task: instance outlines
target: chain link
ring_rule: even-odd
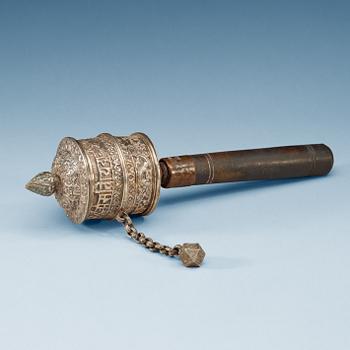
[[[176,245],[173,247],[168,246],[152,240],[152,238],[145,236],[145,234],[137,230],[128,214],[124,212],[120,212],[115,218],[118,222],[122,223],[128,236],[146,248],[154,252],[158,252],[165,255],[172,257],[174,256],[178,256],[182,245]]]

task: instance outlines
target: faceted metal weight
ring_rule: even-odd
[[[183,264],[187,267],[199,267],[203,261],[204,257],[205,257],[205,253],[201,246],[197,243],[185,243],[183,244],[182,244],[179,252],[179,256]]]

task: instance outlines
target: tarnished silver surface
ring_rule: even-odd
[[[200,267],[204,259],[205,255],[205,253],[201,246],[197,243],[185,243],[181,245],[180,244],[179,255],[179,256],[184,266],[189,267]]]
[[[56,190],[56,184],[58,180],[52,173],[45,171],[47,172],[42,172],[38,174],[29,181],[26,185],[26,189],[41,195],[44,196],[51,196]]]
[[[86,219],[89,206],[91,176],[88,161],[83,150],[76,139],[69,137],[65,137],[59,144],[56,155],[53,162],[51,171],[59,181],[56,185],[55,197],[70,219],[75,223],[81,223]]]
[[[51,172],[40,173],[27,184],[27,188],[42,195],[49,195],[54,193],[56,198],[65,211],[68,217],[75,223],[80,223],[87,219],[113,219],[121,211],[130,214],[146,215],[153,211],[158,202],[160,190],[160,171],[157,156],[153,145],[149,138],[143,133],[135,133],[126,137],[118,137],[103,133],[94,138],[78,140],[68,137],[64,138],[60,143],[53,163]]]

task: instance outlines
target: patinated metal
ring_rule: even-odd
[[[181,248],[179,252],[179,255],[185,267],[199,267],[202,263],[204,259],[205,255],[205,253],[201,246],[197,243],[185,243],[181,245]]]
[[[245,150],[179,156],[175,157],[164,158],[160,160],[160,165],[162,173],[162,187],[168,188],[173,187],[180,187],[192,185],[253,180],[277,179],[325,175],[331,170],[333,163],[333,156],[330,148],[322,144],[291,146]]]
[[[26,188],[31,191],[41,195],[44,196],[50,196],[55,193],[57,188],[55,187],[57,186],[59,182],[59,178],[58,178],[50,172],[45,171],[38,174],[34,177],[31,180],[31,181],[26,184]]]
[[[26,187],[34,192],[45,195],[55,194],[56,198],[65,211],[68,217],[75,223],[80,223],[88,219],[114,219],[119,212],[123,211],[129,214],[135,214],[146,215],[153,211],[159,199],[160,185],[160,172],[156,154],[153,144],[145,134],[136,133],[126,137],[117,137],[104,133],[94,138],[79,140],[69,137],[64,138],[60,143],[53,163],[51,172],[40,173],[29,182]]]
[[[321,144],[282,147],[188,155],[164,158],[158,161],[155,149],[150,139],[144,133],[135,133],[128,136],[114,136],[104,133],[94,138],[77,140],[68,136],[60,142],[52,166],[51,172],[42,172],[35,176],[25,187],[30,190],[44,196],[54,195],[70,219],[77,224],[89,219],[114,219],[123,224],[129,237],[149,249],[170,256],[178,256],[186,267],[197,267],[202,263],[205,253],[198,243],[187,243],[171,247],[156,242],[137,231],[129,215],[146,215],[152,212],[158,203],[161,186],[165,188],[203,184],[264,179],[276,179],[326,175],[333,167],[333,154],[328,146]]]

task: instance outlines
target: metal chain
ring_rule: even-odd
[[[138,231],[134,225],[129,215],[124,212],[120,212],[115,218],[118,222],[122,223],[128,236],[146,248],[154,252],[158,252],[165,255],[172,257],[174,256],[178,256],[182,245],[176,245],[173,247],[167,246],[155,241],[150,237],[146,237],[144,233]]]

